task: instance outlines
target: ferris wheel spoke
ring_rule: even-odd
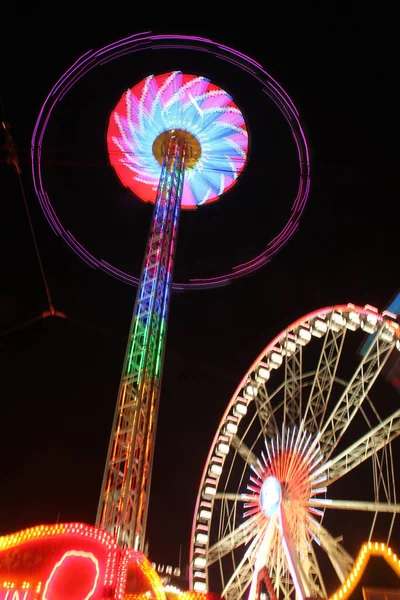
[[[251,581],[253,570],[253,566],[255,562],[260,545],[264,536],[267,525],[264,524],[264,526],[259,528],[257,535],[253,539],[225,586],[221,594],[221,597],[233,600],[242,597]]]
[[[311,596],[311,587],[304,570],[302,562],[298,554],[296,553],[294,540],[292,539],[289,527],[287,521],[284,508],[281,504],[278,510],[278,516],[280,528],[281,543],[283,551],[288,567],[298,600],[303,600]]]
[[[289,351],[289,344],[294,342],[288,337],[292,334],[287,333],[283,345],[285,353],[284,378],[284,401],[283,428],[290,428],[299,422],[302,409],[302,345],[298,346],[296,351],[292,354]]]
[[[314,498],[309,500],[309,505],[314,507],[334,509],[369,512],[380,513],[390,513],[395,514],[400,513],[400,503],[393,503],[360,501],[329,499],[320,499]]]
[[[223,492],[221,493],[217,492],[215,495],[215,500],[225,500],[237,502],[245,502],[254,501],[254,496],[251,496],[247,494],[239,494]]]
[[[400,435],[400,409],[384,420],[366,434],[335,457],[325,463],[313,472],[313,478],[320,478],[321,475],[325,474],[326,478],[323,483],[328,486],[351,471],[360,464],[375,454],[384,447],[389,444]]]
[[[279,544],[276,550],[276,558],[272,566],[272,579],[274,583],[275,591],[277,592],[281,591],[285,599],[286,600],[290,600],[292,594],[295,590],[294,589],[293,582],[289,582],[289,578],[283,576],[286,566],[285,560],[283,554],[282,546]]]
[[[208,548],[207,563],[208,566],[225,556],[249,540],[251,531],[255,532],[260,521],[260,515],[255,515],[243,522],[239,526],[222,537],[220,537],[216,543]]]
[[[244,442],[235,433],[231,438],[231,443],[232,447],[236,450],[239,456],[244,460],[246,464],[251,465],[255,467],[258,465],[258,460],[256,456],[253,451],[248,448]]]
[[[292,581],[291,581],[287,578],[278,577],[277,582],[276,588],[282,595],[281,597],[285,600],[291,600],[296,592],[295,587]]]
[[[306,533],[303,552],[303,568],[310,583],[312,598],[321,597],[326,598],[328,597],[322,575],[312,543],[312,538],[309,533]]]
[[[326,410],[327,402],[330,396],[335,378],[346,334],[346,329],[335,330],[328,327],[323,343],[317,368],[314,377],[306,408],[303,417],[304,425],[307,430],[314,431],[318,431]]]
[[[266,565],[268,561],[268,556],[271,550],[271,546],[276,527],[276,518],[270,518],[261,542],[256,554],[252,577],[250,589],[248,596],[248,600],[256,600],[259,576],[262,570]]]
[[[389,356],[395,345],[394,341],[389,342],[381,338],[379,327],[378,332],[374,338],[368,351],[362,359],[353,376],[346,387],[329,417],[322,427],[319,442],[321,450],[327,460],[330,456],[357,413],[368,393],[385,364]],[[385,327],[382,321],[380,328]]]
[[[392,447],[389,445],[378,454],[374,454],[372,458],[373,462],[374,487],[375,493],[375,500],[380,500],[382,496],[382,492],[385,495],[386,501],[392,503],[397,502],[396,485],[395,480],[396,470],[394,465]],[[393,518],[393,525],[394,523],[394,516]]]
[[[325,552],[331,563],[338,577],[339,581],[343,584],[353,567],[354,563],[354,559],[347,552],[339,542],[339,540],[334,538],[323,526],[312,518],[308,517],[308,526],[315,540]]]
[[[284,389],[284,384],[279,388],[277,389],[270,395],[267,388],[264,384],[259,387],[257,395],[254,400],[256,408],[256,413],[260,422],[262,432],[265,438],[274,437],[278,430],[272,406],[272,399],[279,393],[280,389]]]

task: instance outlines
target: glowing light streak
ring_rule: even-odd
[[[323,454],[320,454],[317,459],[309,468],[313,470],[315,467],[316,466],[322,461],[324,457]]]
[[[320,488],[312,489],[312,495],[315,495],[327,492],[327,487],[324,487]]]
[[[221,173],[221,177],[219,191],[219,193],[221,196],[225,187],[225,178],[223,173]]]
[[[295,449],[293,447],[295,436],[296,431],[296,427],[294,427],[293,430],[291,438],[291,441],[289,446],[290,450],[291,450]]]
[[[319,447],[314,450],[314,451],[308,459],[307,462],[307,464],[310,464],[314,458],[318,455],[319,449]],[[308,457],[308,452],[307,455]]]
[[[175,92],[172,96],[166,103],[164,107],[167,110],[171,108],[173,104],[181,100],[185,92],[192,87],[193,87],[199,83],[203,82],[208,83],[207,79],[200,77],[195,77],[182,86],[180,86],[179,90]],[[175,77],[180,76],[180,71],[174,72]],[[185,107],[185,105],[182,106]]]
[[[289,548],[288,543],[286,539],[286,534],[285,529],[283,525],[283,514],[281,508],[278,512],[278,519],[281,537],[282,546],[284,551],[285,557],[288,564],[289,568],[296,591],[298,600],[304,600],[305,594],[302,586],[299,580]]]
[[[113,113],[113,117],[115,122],[117,126],[120,137],[114,136],[113,136],[112,140],[114,144],[120,151],[120,152],[125,154],[126,150],[126,146],[132,153],[136,147],[131,142],[125,131],[121,121],[120,115],[117,113]],[[132,140],[135,141],[135,139],[132,133],[132,128],[130,131]],[[126,158],[122,158],[121,161],[126,161]],[[124,145],[120,140],[121,138],[124,143]]]
[[[316,472],[310,476],[311,485],[313,486],[323,482],[327,480],[327,475],[323,475],[323,476],[316,479],[313,478],[317,476]]]
[[[275,526],[275,519],[270,519],[266,529],[265,533],[257,551],[251,583],[248,600],[255,600],[256,596],[258,581],[259,574],[261,570],[265,565],[267,561],[268,552],[270,551],[271,544],[274,532]]]
[[[204,117],[204,113],[202,109],[200,107],[198,103],[194,97],[193,97],[191,93],[189,93],[189,97],[191,101],[195,107],[199,114],[202,118]]]
[[[269,467],[268,465],[272,464],[273,460],[272,456],[271,456],[269,447],[266,441],[265,443],[266,450],[267,452],[268,460],[266,460],[265,456],[262,451],[261,454],[261,456],[265,466],[265,467],[268,472]]]
[[[145,82],[142,91],[142,92],[139,104],[138,117],[141,132],[144,133],[145,127],[145,123],[143,117],[144,105],[146,98],[146,96],[150,86],[150,82],[154,79],[154,75],[153,75],[146,77]],[[134,94],[133,93],[132,89],[130,96]]]
[[[316,508],[312,506],[309,506],[308,511],[320,517],[322,517],[324,513],[323,511]]]
[[[231,146],[244,160],[246,157],[247,153],[243,149],[235,140],[231,139],[227,139],[226,142],[229,146]]]
[[[155,98],[153,103],[152,103],[150,116],[153,121],[156,109],[160,103],[162,97],[165,91],[173,80],[175,79],[177,72],[175,71],[170,74],[170,75],[161,86],[158,90]],[[164,118],[164,113],[168,110],[164,107],[162,110],[162,115]]]

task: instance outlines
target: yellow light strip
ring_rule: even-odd
[[[3,536],[0,537],[0,550],[4,550],[12,548],[36,538],[42,538],[46,536],[50,536],[64,534],[66,530],[65,525],[61,524],[60,525],[44,526],[38,526],[23,530],[14,534]]]
[[[26,529],[16,533],[4,536],[0,536],[0,550],[6,550],[35,539],[41,539],[52,536],[70,534],[77,534],[87,538],[92,539],[104,544],[108,550],[117,550],[117,543],[110,533],[99,529],[95,527],[80,523],[62,523],[54,525],[41,525]]]
[[[188,591],[189,592],[184,592],[180,594],[179,593],[178,599],[181,600],[207,600],[207,593],[202,592],[198,592]]]
[[[400,559],[386,544],[377,542],[368,542],[363,545],[360,551],[354,566],[343,585],[328,599],[331,600],[346,600],[354,590],[361,578],[371,556],[379,556],[383,557],[396,574],[400,577]]]

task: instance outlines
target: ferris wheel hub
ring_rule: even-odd
[[[275,476],[268,476],[262,485],[260,495],[260,505],[263,512],[267,517],[271,517],[277,510],[280,504],[282,496],[281,490],[281,486],[278,480]]]

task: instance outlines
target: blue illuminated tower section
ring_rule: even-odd
[[[234,184],[244,165],[247,152],[247,133],[242,115],[228,94],[202,77],[174,72],[155,77],[151,75],[123,95],[110,117],[107,139],[110,161],[121,182],[143,200],[154,203],[153,215],[131,323],[106,462],[97,515],[96,525],[114,535],[121,547],[132,547],[136,550],[146,551],[146,531],[161,382],[180,208],[192,209],[215,200]]]

